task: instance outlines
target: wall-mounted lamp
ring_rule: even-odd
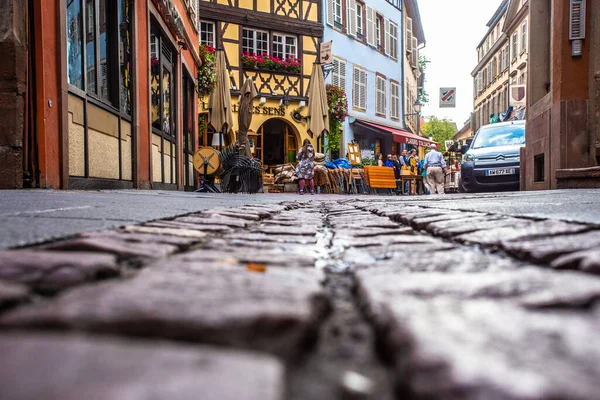
[[[280,106],[284,106],[286,107],[289,105],[290,99],[289,95],[286,91],[280,101]]]
[[[304,116],[301,115],[299,109],[297,109],[292,112],[292,117],[296,122],[307,121],[308,117]]]
[[[303,100],[302,99],[299,103],[299,105],[298,109],[301,109],[305,107],[306,106],[306,102]]]
[[[266,98],[264,97],[260,97],[259,101],[259,105],[263,105],[266,104]]]

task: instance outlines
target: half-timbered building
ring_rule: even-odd
[[[274,166],[295,161],[296,154],[304,139],[308,137],[318,149],[318,140],[307,133],[306,120],[301,117],[306,115],[307,94],[312,68],[318,57],[318,51],[323,32],[321,21],[321,5],[319,0],[204,0],[199,3],[200,43],[225,51],[231,86],[232,106],[234,121],[232,132],[236,131],[239,90],[245,79],[252,78],[259,94],[254,101],[254,112],[249,136],[254,157],[260,159],[267,170],[271,170]],[[208,119],[208,96],[199,98],[200,138],[200,144],[209,146],[219,143],[217,135],[208,123],[202,123]],[[223,146],[235,141],[234,133],[230,133],[221,138]]]

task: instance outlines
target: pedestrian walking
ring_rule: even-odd
[[[297,156],[298,164],[296,168],[296,175],[299,179],[299,194],[303,196],[306,180],[309,180],[310,190],[311,195],[315,195],[314,186],[314,163],[315,151],[309,139],[308,138],[304,140],[302,148],[299,151]]]
[[[431,144],[431,149],[424,159],[424,167],[427,172],[427,181],[431,194],[444,194],[444,176],[447,166],[442,154],[436,150],[436,144]]]
[[[381,167],[384,166],[383,157],[381,153],[379,153],[377,159],[377,166]]]

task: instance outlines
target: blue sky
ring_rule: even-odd
[[[477,61],[476,48],[488,29],[486,25],[500,4],[502,0],[418,0],[423,25],[426,39],[426,47],[420,51],[431,61],[426,72],[426,82],[425,87],[429,95],[429,104],[423,107],[422,116],[434,115],[440,118],[447,118],[455,122],[460,130],[473,108],[473,81],[470,73],[475,68]],[[457,87],[456,108],[439,109],[439,87]]]

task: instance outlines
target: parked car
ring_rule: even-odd
[[[461,176],[458,189],[463,192],[513,190],[519,190],[520,180],[520,148],[525,145],[525,121],[512,121],[508,122],[498,123],[483,126],[478,130],[469,146],[462,149]]]

